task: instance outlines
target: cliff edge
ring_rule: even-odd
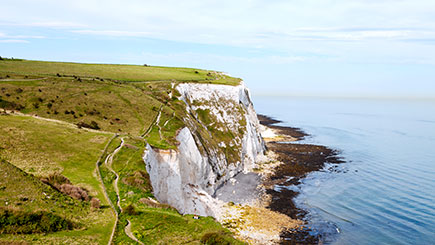
[[[175,86],[175,96],[184,102],[185,113],[182,117],[184,125],[177,133],[176,138],[178,142],[176,149],[158,149],[148,144],[143,158],[146,164],[146,169],[149,174],[155,197],[162,203],[166,203],[176,208],[181,214],[195,214],[203,216],[216,216],[216,206],[218,201],[212,197],[218,187],[237,174],[243,171],[248,171],[256,167],[256,161],[264,155],[265,145],[260,134],[260,126],[248,91],[243,82],[236,86],[211,84],[181,83]]]

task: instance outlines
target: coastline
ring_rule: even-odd
[[[307,211],[296,206],[294,199],[299,193],[293,187],[301,184],[301,180],[312,172],[322,170],[326,163],[338,164],[343,162],[336,151],[325,146],[300,143],[294,143],[302,140],[309,135],[298,128],[276,125],[282,121],[263,115],[257,115],[260,123],[261,133],[266,145],[267,151],[265,156],[251,172],[239,174],[232,179],[228,183],[217,190],[214,197],[221,201],[220,212],[217,218],[225,226],[234,232],[238,238],[251,244],[322,244],[322,236],[314,233],[310,228],[306,219]]]
[[[310,135],[298,128],[275,125],[282,122],[282,121],[263,115],[257,115],[261,125],[272,131],[275,137],[270,136],[264,138],[268,152],[273,154],[273,160],[277,161],[279,164],[273,168],[273,171],[263,179],[263,185],[266,194],[272,196],[267,208],[273,211],[281,213],[298,220],[303,220],[304,224],[297,229],[285,228],[280,232],[280,244],[317,244],[322,243],[322,239],[321,235],[313,235],[312,230],[308,227],[305,218],[307,211],[297,207],[294,201],[299,192],[286,187],[300,185],[302,179],[306,177],[309,173],[322,170],[326,163],[338,164],[344,162],[340,157],[338,151],[329,148],[325,146],[319,145],[299,143],[291,143],[299,141]]]

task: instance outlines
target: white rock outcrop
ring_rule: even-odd
[[[196,214],[204,216],[216,216],[218,201],[212,197],[217,188],[231,178],[242,171],[247,171],[255,167],[257,159],[262,156],[265,150],[265,146],[260,133],[259,123],[251,101],[249,91],[242,83],[237,86],[190,83],[178,84],[176,88],[181,95],[180,99],[186,103],[186,115],[184,122],[186,126],[178,134],[176,138],[179,143],[177,150],[169,150],[153,149],[149,144],[143,157],[149,174],[155,197],[161,202],[166,203],[176,208],[181,214]],[[199,111],[200,110],[213,120],[202,120]],[[217,142],[217,133],[221,135],[232,135]]]

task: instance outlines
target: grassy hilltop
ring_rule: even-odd
[[[92,244],[107,244],[110,240],[118,244],[136,244],[135,239],[145,244],[160,243],[166,244],[181,243],[209,243],[216,241],[227,243],[238,243],[227,230],[223,228],[211,218],[194,219],[189,215],[183,216],[170,207],[154,201],[148,175],[142,157],[146,142],[157,148],[171,149],[176,147],[175,137],[177,130],[183,127],[184,102],[178,100],[174,84],[181,82],[213,83],[235,85],[241,81],[217,72],[196,69],[125,65],[85,64],[2,59],[0,66],[0,242],[10,242]]]

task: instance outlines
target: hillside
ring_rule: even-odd
[[[217,72],[195,69],[124,65],[106,65],[14,60],[0,60],[0,155],[3,178],[0,182],[0,210],[11,210],[19,214],[39,210],[49,213],[60,220],[72,222],[68,229],[27,234],[0,234],[0,242],[21,241],[36,243],[106,244],[110,241],[122,244],[134,244],[136,239],[143,244],[158,243],[199,243],[215,240],[230,243],[238,243],[231,234],[211,217],[195,220],[192,215],[181,215],[172,207],[156,202],[148,173],[142,157],[147,145],[163,150],[178,149],[177,133],[186,125],[187,109],[176,88],[180,83],[238,85],[240,80]],[[198,136],[210,141],[210,147],[215,147],[220,142],[231,142],[234,133],[229,129],[221,129],[217,135],[219,142],[212,137],[207,130],[198,132]],[[230,158],[237,160],[236,148],[217,149]],[[78,198],[65,187],[80,192],[85,192],[86,198]],[[211,112],[199,112],[205,122],[211,118]],[[92,197],[101,201],[97,207],[92,207]],[[189,127],[197,127],[203,123],[199,121]],[[63,183],[52,182],[59,178]],[[3,216],[9,213],[1,211]]]

